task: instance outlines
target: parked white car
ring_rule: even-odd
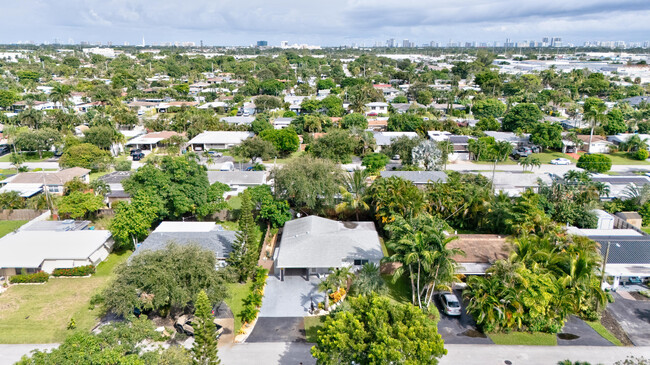
[[[558,158],[553,160],[552,161],[551,159],[550,164],[557,165],[570,165],[571,163],[571,161],[565,158]]]

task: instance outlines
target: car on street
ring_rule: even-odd
[[[208,151],[208,154],[213,157],[223,157],[223,153],[215,151]]]
[[[570,165],[571,163],[572,162],[568,159],[564,158],[557,158],[555,159],[550,161],[550,164],[555,165]]]
[[[400,155],[397,154],[393,156],[392,159],[393,160],[400,160]]]
[[[461,316],[461,306],[458,297],[454,294],[445,290],[444,292],[439,293],[439,297],[443,312],[450,316]]]

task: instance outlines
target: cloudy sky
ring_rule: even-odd
[[[190,41],[212,45],[249,45],[258,40],[267,40],[270,45],[278,45],[281,41],[325,45],[365,44],[372,45],[377,41],[409,39],[419,45],[433,41],[444,43],[452,41],[504,42],[507,37],[514,41],[539,40],[545,36],[560,36],[564,41],[579,44],[588,40],[609,40],[642,41],[650,40],[650,0],[390,0],[186,0],[182,1],[162,0],[10,0],[0,1],[4,15],[0,24],[0,43],[12,43],[20,41],[51,42],[56,38],[62,43],[87,41],[140,44],[143,36],[148,44],[163,42]]]

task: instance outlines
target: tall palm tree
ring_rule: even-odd
[[[318,290],[324,293],[325,298],[324,299],[324,309],[329,312],[329,298],[330,292],[336,290],[337,286],[336,278],[330,274],[326,279],[321,281],[318,285]]]
[[[383,294],[386,290],[386,283],[380,274],[380,267],[373,263],[368,263],[363,265],[361,269],[358,271],[357,276],[354,280],[352,286],[352,291],[357,295],[368,295],[374,292],[374,293]]]
[[[61,109],[65,108],[69,101],[68,100],[71,94],[72,90],[70,86],[64,84],[58,83],[54,85],[52,90],[50,94],[50,98],[55,104],[59,104]]]
[[[590,136],[588,148],[588,152],[590,153],[592,142],[594,129],[596,125],[605,121],[607,117],[604,113],[605,108],[605,104],[599,105],[593,105],[584,111],[585,118],[591,122]]]
[[[366,180],[368,176],[367,170],[355,169],[352,173],[345,176],[344,185],[339,187],[342,198],[342,202],[335,207],[337,214],[350,209],[355,211],[357,221],[359,221],[359,210],[365,211],[369,209],[369,205],[364,200],[367,187]]]

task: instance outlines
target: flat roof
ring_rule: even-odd
[[[489,234],[459,234],[457,239],[453,240],[448,243],[448,248],[457,248],[464,251],[466,255],[458,255],[453,257],[458,263],[491,264],[500,259],[504,259],[508,257],[511,251],[504,236]]]
[[[225,144],[240,143],[246,139],[254,136],[253,132],[224,131],[207,131],[198,135],[188,142],[191,144]]]
[[[153,232],[208,232],[220,228],[213,222],[194,222],[172,221],[162,221],[159,225]]]
[[[20,231],[7,235],[0,239],[0,268],[35,268],[40,266],[44,260],[55,260],[74,259],[85,260],[112,236],[109,230],[82,230],[80,231]]]

